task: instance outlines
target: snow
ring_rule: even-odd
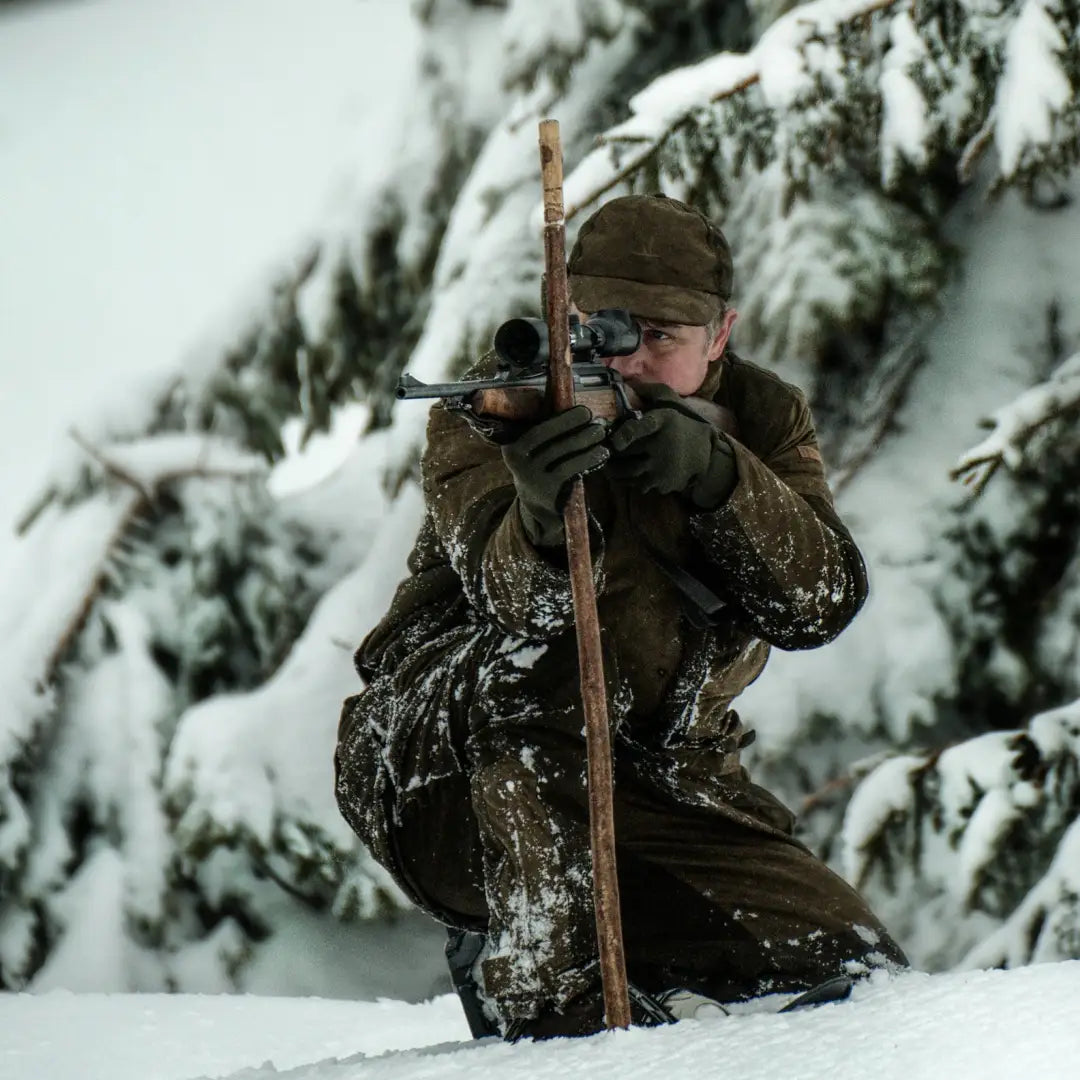
[[[390,164],[418,48],[408,5],[394,0],[331,0],[314,8],[295,0],[237,0],[233,3],[101,0],[94,3],[0,7],[0,69],[11,92],[0,103],[0,619],[1,761],[10,762],[54,723],[54,692],[41,686],[90,596],[129,552],[131,514],[162,479],[182,473],[266,474],[266,463],[215,437],[167,436],[141,440],[149,408],[176,379],[198,380],[267,303],[267,283],[298,264],[315,240],[341,233],[373,207],[366,195]],[[161,672],[146,653],[147,633],[136,603],[97,605],[116,638],[114,650],[70,698],[32,805],[24,806],[3,776],[0,845],[9,866],[27,863],[18,888],[50,892],[65,933],[34,981],[34,988],[235,990],[226,973],[244,963],[246,989],[267,993],[421,996],[444,986],[441,928],[394,902],[395,890],[380,867],[355,865],[358,844],[333,806],[330,750],[342,697],[359,689],[350,651],[386,606],[416,528],[417,502],[402,498],[394,509],[404,532],[388,532],[378,573],[341,580],[358,565],[386,511],[379,437],[355,451],[367,409],[343,409],[330,433],[299,453],[297,428],[284,432],[293,456],[268,482],[285,513],[335,539],[313,577],[345,586],[326,596],[294,651],[274,682],[206,711],[220,729],[199,735],[200,712],[179,719],[175,793],[188,830],[245,805],[250,833],[279,843],[265,867],[282,874],[281,853],[303,860],[320,843],[349,855],[337,899],[360,913],[382,903],[397,911],[369,925],[306,909],[266,879],[247,884],[269,926],[289,925],[252,954],[250,937],[229,917],[199,941],[152,949],[174,837],[160,791],[163,747],[172,733],[161,722]],[[38,942],[29,898],[7,889],[0,927],[0,955],[13,983]],[[198,864],[208,894],[228,906],[239,878],[252,875],[248,852],[217,852]],[[70,801],[81,793],[102,819],[93,826],[117,844],[94,839],[71,882]],[[30,500],[51,483],[58,497],[36,519],[32,544],[13,540],[10,526]],[[303,317],[314,324],[325,314],[327,279],[315,274],[300,294]],[[308,835],[299,825],[313,802],[332,835]],[[203,741],[208,756],[201,769],[185,767],[184,748]],[[106,469],[118,480],[86,499],[87,478]],[[259,739],[263,752],[246,760],[244,738]],[[320,687],[315,699],[302,693],[305,678]]]
[[[758,74],[758,66],[752,54],[719,53],[687,68],[682,68],[657,78],[646,89],[630,98],[632,118],[608,131],[606,138],[630,140],[644,138],[654,139],[689,111],[701,103],[719,94],[730,93],[733,88],[754,80]]]
[[[19,110],[0,103],[0,319],[5,327],[0,423],[8,453],[0,464],[0,518],[11,519],[53,457],[69,481],[94,460],[63,433],[84,414],[130,417],[154,398],[147,390],[218,321],[217,340],[241,324],[238,295],[260,293],[265,277],[335,214],[375,212],[358,197],[357,146],[388,146],[391,111],[368,106],[401,99],[414,50],[402,3],[329,0],[317,10],[283,0],[178,5],[103,0],[0,14],[0,67],[19,81]],[[1076,1058],[1066,1007],[1077,1000],[1077,965],[1059,964],[1017,973],[905,978],[867,988],[852,1005],[792,1018],[764,1017],[546,1047],[484,1046],[369,1056],[465,1038],[454,1001],[422,1006],[46,995],[0,998],[6,1040],[0,1056],[28,1076],[176,1076],[298,1067],[297,1077],[448,1074],[478,1066],[537,1078],[555,1070],[709,1073],[718,1057],[739,1076],[826,1076],[899,1075],[1050,1076]],[[840,502],[873,567],[874,595],[856,627],[825,653],[780,656],[739,706],[773,748],[793,743],[807,715],[837,711],[854,732],[878,722],[903,739],[951,692],[955,666],[940,600],[950,585],[937,542],[965,494],[945,474],[985,415],[1000,422],[1045,414],[1047,400],[1016,397],[1038,373],[1044,302],[1080,272],[1077,211],[1042,216],[1008,194],[991,214],[962,204],[952,223],[973,270],[950,289],[923,368],[885,450],[856,477]],[[270,485],[297,517],[340,535],[326,579],[335,582],[277,675],[253,692],[208,700],[181,716],[166,782],[186,840],[236,824],[273,869],[321,844],[344,854],[356,843],[333,806],[329,754],[340,699],[358,688],[348,652],[386,607],[421,513],[412,485],[391,506],[377,481],[422,438],[423,410],[414,406],[340,465],[368,414],[350,409],[306,461],[275,473]],[[124,770],[148,777],[154,708],[102,710],[111,686],[137,688],[144,707],[155,702],[154,672],[131,607],[110,612],[122,650],[98,671],[66,737],[86,742],[87,775],[63,779],[94,786],[100,804],[148,816],[122,823],[128,850],[95,849],[56,906],[68,932],[35,980],[34,989],[178,985],[223,992],[224,972],[251,943],[232,919],[155,969],[132,941],[125,914],[154,914],[161,808]],[[455,207],[435,272],[434,306],[412,363],[420,377],[437,378],[458,353],[474,349],[509,303],[534,306],[535,271],[519,253],[540,248],[526,212],[535,202],[535,122],[554,92],[546,77],[488,134]],[[43,721],[50,702],[35,688],[53,646],[109,560],[111,539],[137,494],[121,486],[62,516],[46,510],[33,550],[0,551],[18,571],[2,577],[0,694],[27,723]],[[814,32],[881,3],[821,0],[783,18],[748,57],[721,56],[658,80],[632,100],[633,118],[607,135],[622,144],[586,158],[566,192],[593,190],[657,138],[699,104],[760,72],[764,97],[784,109],[836,63],[836,51],[808,42]],[[264,992],[414,995],[438,960],[438,933],[403,914],[395,931],[344,924],[297,909],[267,882],[259,913],[289,930],[261,946],[243,985]],[[1009,39],[1009,77],[1037,88],[1035,110],[1000,114],[996,134],[1004,162],[1022,163],[1025,148],[1045,140],[1064,98],[1046,4],[1029,0]],[[909,69],[919,54],[898,15],[884,81],[886,145],[917,161],[927,138]],[[796,295],[842,313],[853,306],[838,277],[799,282],[821,220],[780,222],[800,249],[771,268],[768,319],[791,318]],[[976,957],[1011,960],[1014,942],[1076,901],[1077,831],[1024,905]],[[99,445],[107,423],[78,428],[107,458],[146,485],[168,468],[208,467],[206,439]],[[511,75],[530,45],[573,46],[572,19],[595,18],[615,32],[614,5],[563,3],[565,26],[518,0],[505,26],[530,40],[506,62]],[[995,787],[977,808],[958,855],[962,895],[1028,789]],[[638,46],[629,28],[579,66],[561,116],[566,133],[585,127],[597,84],[618,73]],[[849,843],[869,834],[907,798],[903,759],[889,763],[851,804]],[[472,117],[500,117],[506,100],[462,41],[464,99]],[[390,881],[373,865],[342,883],[333,904],[376,905],[375,885],[393,895]],[[420,182],[402,191],[410,222],[401,251],[422,250],[430,219],[415,209],[429,193]],[[316,327],[327,311],[329,259],[301,291],[302,320]],[[216,901],[243,875],[220,849],[201,869],[206,894]],[[31,837],[19,804],[1,807],[0,849],[23,850]],[[56,875],[71,855],[58,843],[34,847],[31,879]],[[16,910],[0,932],[5,957],[29,948],[28,927]],[[433,150],[427,129],[411,149],[414,161]],[[212,466],[247,470],[251,460],[225,455]],[[1066,332],[1079,317],[1066,295],[1061,305]],[[382,27],[400,47],[380,47]]]
[[[898,158],[902,157],[917,165],[924,163],[927,155],[926,144],[929,133],[929,119],[927,115],[927,103],[909,71],[926,55],[927,50],[916,30],[909,14],[903,11],[890,22],[891,47],[883,60],[883,71],[880,79],[883,113],[881,140],[882,168],[882,184],[888,188],[898,168]]]
[[[642,1080],[663,1076],[730,1076],[745,1080],[918,1080],[1016,1080],[1027,1075],[1042,1080],[1071,1080],[1080,1050],[1080,1027],[1075,1022],[1080,993],[1080,960],[1015,970],[881,977],[856,988],[851,1001],[785,1015],[758,1014],[684,1021],[672,1027],[608,1032],[590,1038],[509,1045],[494,1039],[471,1043],[457,999],[446,995],[420,1005],[285,999],[82,995],[61,992],[0,997],[0,1080],[192,1080],[211,1077],[234,1080],[448,1080],[457,1076],[541,1080],[603,1075]]]
[[[864,867],[864,852],[868,839],[886,824],[891,815],[906,811],[912,798],[910,779],[912,772],[924,763],[921,759],[908,755],[901,755],[883,762],[859,786],[848,805],[843,832],[844,845],[842,862],[846,879],[850,881],[860,881]]]
[[[567,176],[563,191],[569,220],[613,187],[620,176],[630,173],[653,153],[656,144],[664,140],[684,117],[708,103],[726,97],[755,82],[759,83],[766,102],[780,112],[794,105],[798,98],[815,92],[814,75],[829,77],[839,59],[836,51],[819,42],[852,18],[892,6],[897,0],[813,0],[778,18],[766,29],[755,46],[745,54],[721,53],[658,77],[629,101],[632,116],[607,130],[601,138],[602,145],[590,153]]]
[[[1075,354],[1063,362],[1052,374],[1049,380],[1027,390],[983,420],[982,425],[993,429],[989,436],[963,453],[953,469],[954,474],[965,475],[969,481],[973,478],[986,479],[999,462],[1014,470],[1023,462],[1025,444],[1039,427],[1076,405],[1080,398],[1080,354]]]
[[[68,426],[135,381],[170,366],[218,321],[231,325],[237,318],[237,300],[340,206],[356,204],[358,145],[381,145],[391,137],[401,85],[411,72],[416,43],[407,4],[393,0],[328,0],[312,6],[299,0],[189,1],[99,0],[81,4],[4,5],[0,12],[0,67],[7,92],[0,101],[0,354],[0,425],[5,451],[0,453],[0,568],[11,555],[10,525],[32,497],[56,452],[68,450]]]
[[[1000,156],[1002,173],[1008,177],[1021,165],[1027,147],[1048,143],[1052,137],[1054,116],[1063,110],[1073,95],[1072,87],[1057,58],[1066,48],[1066,43],[1047,10],[1046,0],[1026,0],[1007,38],[1005,49],[1005,66],[996,97],[997,120],[995,138]]]
[[[405,574],[405,560],[422,518],[422,498],[414,485],[396,499],[366,560],[323,597],[289,656],[273,677],[250,693],[213,697],[189,709],[180,719],[164,783],[184,812],[175,830],[181,839],[243,828],[259,846],[271,848],[275,830],[291,820],[327,822],[332,842],[349,851],[356,841],[333,801],[332,748],[342,700],[359,689],[350,653],[388,606],[396,584]],[[307,717],[307,722],[266,725],[266,716]]]
[[[10,719],[38,716],[48,704],[39,688],[64,633],[76,622],[83,600],[106,568],[116,536],[140,498],[132,488],[112,492],[104,491],[64,514],[52,507],[43,517],[36,546],[16,548],[10,572],[0,580],[0,639],[7,643],[0,659],[0,696],[13,707]],[[0,755],[9,758],[7,740],[25,738],[29,733],[12,722],[0,728]]]
[[[941,562],[941,535],[970,496],[969,490],[950,478],[948,469],[976,439],[981,422],[1018,398],[1040,372],[1043,311],[1047,297],[1062,296],[1062,326],[1071,335],[1080,324],[1080,309],[1061,288],[1080,274],[1080,214],[1075,205],[1055,215],[1040,214],[1011,192],[988,208],[983,190],[971,190],[949,223],[953,238],[965,246],[969,266],[979,268],[951,284],[941,297],[940,315],[927,340],[928,359],[915,378],[893,434],[883,449],[845,487],[837,506],[867,559],[873,589],[866,606],[849,629],[826,649],[803,654],[774,652],[764,675],[740,697],[739,710],[746,723],[759,729],[759,742],[771,748],[787,745],[798,735],[801,717],[839,709],[853,731],[871,725],[880,717],[894,738],[906,738],[932,713],[936,696],[949,697],[955,677],[952,637],[940,600],[957,586],[950,566]],[[978,511],[991,522],[1009,520],[1008,498],[990,486]]]
[[[37,975],[36,986],[43,991],[59,988],[74,992],[93,990],[104,984],[125,985],[131,960],[129,953],[131,949],[123,931],[126,865],[124,859],[113,849],[103,848],[87,860],[74,877],[69,888],[57,899],[56,912],[67,922],[68,932]]]
[[[239,452],[233,444],[210,437],[185,434],[178,434],[128,442],[110,448],[103,456],[105,461],[121,470],[129,477],[150,492],[163,478],[179,476],[186,473],[223,474],[238,476],[256,474],[266,469],[265,460],[255,454]]]
[[[458,1001],[447,996],[423,1005],[407,1005],[399,1002],[359,1003],[333,1000],[182,995],[84,995],[56,991],[39,995],[0,996],[0,1029],[5,1033],[0,1052],[0,1080],[193,1080],[197,1077],[221,1077],[271,1062],[278,1070],[292,1069],[314,1061],[393,1051],[469,1037]]]
[[[1075,932],[1069,933],[1069,919],[1075,919],[1077,899],[1080,894],[1080,823],[1074,823],[1066,832],[1059,845],[1051,866],[1008,920],[996,931],[971,950],[964,962],[969,968],[1027,962],[1029,953],[1035,963],[1058,959],[1057,922],[1061,919],[1064,940],[1075,939]]]
[[[768,105],[781,110],[792,106],[799,97],[814,92],[814,82],[808,61],[814,53],[805,46],[818,38],[824,39],[838,27],[856,17],[881,8],[892,6],[893,0],[813,0],[769,25],[753,50],[759,67],[761,87]]]

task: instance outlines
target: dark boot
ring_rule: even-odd
[[[474,966],[486,942],[486,937],[483,933],[448,927],[448,938],[445,948],[446,957],[453,986],[459,997],[473,1038],[478,1039],[501,1034],[498,1027],[485,1010],[479,986],[474,975]]]

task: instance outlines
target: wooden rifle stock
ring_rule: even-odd
[[[541,389],[514,389],[477,390],[472,399],[472,409],[478,416],[496,418],[527,423],[539,421],[549,414],[550,407]],[[614,421],[621,415],[620,404],[613,390],[606,388],[577,390],[574,396],[574,403],[587,405],[595,418]],[[635,393],[628,388],[627,395],[633,407],[638,407],[640,403]]]
[[[619,901],[614,829],[612,756],[598,616],[593,578],[583,479],[576,479],[563,515],[577,634],[582,699],[586,731],[590,838],[593,868],[593,892],[607,1028],[625,1028],[630,1026],[630,1009]],[[544,240],[550,365],[549,386],[552,410],[559,413],[575,405],[569,330],[569,295],[566,265],[562,150],[557,120],[543,120],[539,129],[544,211]]]

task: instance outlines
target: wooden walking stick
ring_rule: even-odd
[[[595,914],[607,1028],[627,1028],[631,1021],[619,901],[614,831],[612,758],[598,616],[593,578],[583,479],[575,480],[563,515],[578,645],[581,690],[586,730],[589,812]],[[549,382],[554,412],[563,412],[574,405],[569,328],[569,295],[566,265],[562,153],[558,121],[543,120],[539,129],[544,211],[544,241],[550,365]]]

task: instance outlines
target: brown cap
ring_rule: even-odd
[[[604,308],[623,308],[645,319],[702,326],[716,316],[732,293],[733,268],[730,249],[721,231],[702,213],[683,202],[660,195],[631,195],[610,200],[583,222],[568,261],[569,285],[573,300],[581,311],[591,313]]]

